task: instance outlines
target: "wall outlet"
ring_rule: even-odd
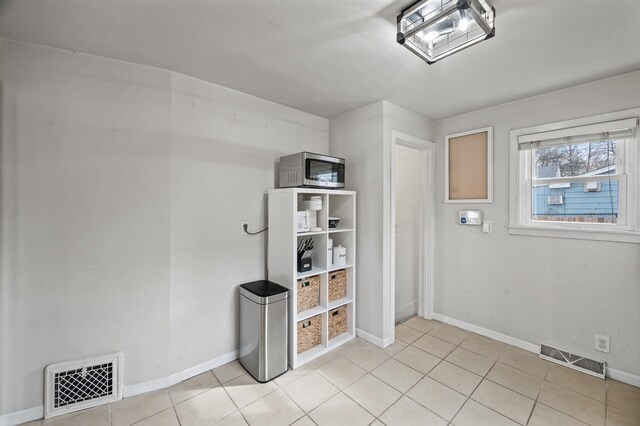
[[[246,226],[248,227],[249,223],[249,221],[244,220],[242,221],[241,222],[241,230],[240,235],[248,235],[245,229],[245,225]]]
[[[610,338],[609,336],[599,335],[600,334],[595,334],[595,349],[605,353],[610,353]]]

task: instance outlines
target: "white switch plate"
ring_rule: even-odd
[[[610,353],[610,338],[611,337],[602,335],[596,334],[595,334],[595,349],[605,353]]]
[[[484,221],[482,225],[482,232],[485,233],[491,233],[492,231],[492,221]]]

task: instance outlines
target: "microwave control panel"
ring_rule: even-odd
[[[463,225],[478,225],[476,226],[482,225],[482,212],[478,210],[462,210],[458,212],[458,224]]]

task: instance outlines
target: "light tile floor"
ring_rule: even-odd
[[[446,324],[413,317],[396,328],[396,343],[385,349],[378,348],[358,338],[318,359],[267,384],[256,383],[236,361],[204,373],[167,389],[125,399],[116,403],[48,420],[28,423],[35,426],[68,425],[72,426],[147,425],[152,426],[233,425],[390,425],[453,425],[457,426],[542,425],[640,425],[640,389],[612,380],[604,381],[542,360],[534,354]]]

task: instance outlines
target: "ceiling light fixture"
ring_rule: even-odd
[[[411,51],[430,64],[491,37],[495,36],[495,10],[488,0],[419,0],[400,12],[397,18],[397,42]]]

